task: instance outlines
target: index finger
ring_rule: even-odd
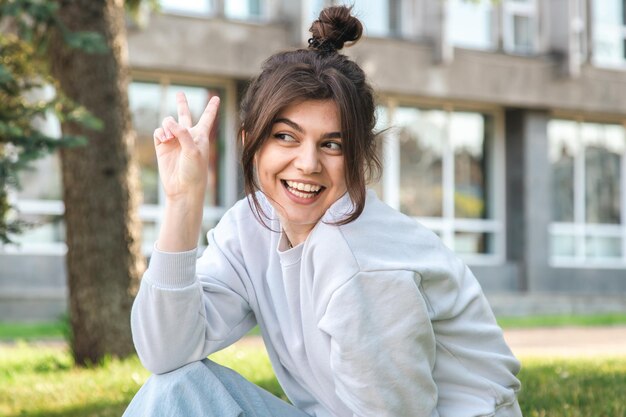
[[[200,118],[196,126],[200,127],[206,134],[208,137],[214,124],[216,118],[220,103],[220,98],[217,96],[213,96],[209,101]]]
[[[184,127],[188,128],[192,128],[192,119],[187,100],[185,94],[179,91],[176,95],[177,106],[178,116],[178,123]]]

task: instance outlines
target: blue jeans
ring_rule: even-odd
[[[309,415],[250,382],[232,370],[205,359],[206,360],[191,363],[171,372],[159,375],[152,375],[132,400],[122,417],[152,416],[217,417],[310,417]]]

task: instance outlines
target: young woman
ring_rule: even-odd
[[[250,84],[241,108],[242,163],[247,197],[229,210],[208,236],[208,249],[196,260],[196,246],[207,179],[208,140],[220,100],[212,98],[197,125],[193,126],[184,95],[178,95],[178,121],[168,117],[153,135],[167,202],[161,232],[133,308],[132,325],[135,344],[142,363],[154,374],[131,403],[125,415],[237,416],[402,417],[521,416],[516,397],[520,384],[515,375],[520,367],[507,346],[479,285],[469,270],[431,231],[379,201],[373,192],[366,192],[366,181],[380,168],[375,152],[373,93],[358,65],[338,52],[346,42],[355,43],[363,33],[361,23],[344,7],[325,8],[313,25],[309,48],[276,54],[264,64],[261,74]],[[205,358],[238,340],[258,323],[277,378],[293,405],[281,401],[234,373]]]

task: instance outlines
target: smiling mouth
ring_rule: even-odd
[[[320,185],[304,183],[288,180],[281,180],[281,182],[286,189],[292,194],[297,197],[302,198],[312,198],[316,196],[326,188]]]

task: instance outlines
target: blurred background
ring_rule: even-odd
[[[365,38],[354,47],[343,50],[363,67],[378,95],[378,129],[383,130],[379,150],[384,161],[383,178],[371,186],[385,202],[428,226],[468,263],[480,281],[497,315],[560,314],[594,314],[626,311],[626,141],[624,122],[626,115],[626,8],[624,0],[502,0],[498,1],[442,0],[162,0],[158,11],[142,6],[137,20],[127,19],[128,56],[131,79],[128,91],[132,122],[137,135],[134,151],[140,164],[143,201],[140,209],[143,255],[149,257],[157,232],[162,202],[151,132],[166,115],[175,115],[175,92],[185,91],[195,120],[213,94],[222,98],[218,137],[212,155],[210,188],[206,200],[204,231],[214,226],[225,210],[243,195],[235,133],[238,125],[238,106],[249,79],[257,73],[263,61],[274,52],[306,46],[309,26],[324,5],[350,3],[365,26]],[[0,246],[0,317],[2,321],[53,321],[67,311],[66,252],[59,156],[55,154],[38,161],[33,170],[21,174],[22,189],[12,197],[23,217],[37,225],[14,238],[17,244]],[[47,130],[60,130],[58,122],[49,118]]]

